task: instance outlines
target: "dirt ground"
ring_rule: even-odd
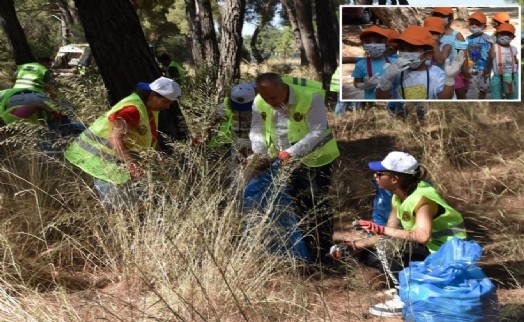
[[[342,40],[341,49],[342,57],[364,57],[364,52],[360,44],[359,34],[362,30],[367,28],[372,25],[353,25],[350,24],[342,26]],[[353,78],[350,76],[354,69],[355,64],[342,64],[342,96],[343,100],[364,100],[364,92],[353,87]],[[484,7],[469,7],[467,12],[472,13],[478,11],[485,13],[489,20],[496,12],[501,11],[496,8]],[[465,38],[470,33],[467,27],[467,21],[459,20],[455,20],[451,27],[462,33]],[[515,25],[517,30],[521,30],[521,23],[518,19],[518,12],[516,8],[504,8],[504,11],[508,12],[512,18],[510,22]],[[478,99],[478,90],[472,87],[468,92],[467,99]],[[515,47],[520,48],[520,37],[517,36],[511,43]],[[495,30],[489,25],[485,32],[491,35]],[[431,13],[430,7],[424,12]],[[488,92],[487,99],[491,98]]]

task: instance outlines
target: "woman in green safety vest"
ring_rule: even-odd
[[[177,100],[181,93],[180,86],[172,80],[165,77],[161,77],[151,83],[138,83],[137,91],[119,102],[97,120],[74,141],[70,144],[63,154],[68,161],[94,177],[95,187],[101,198],[102,204],[107,208],[121,208],[129,205],[133,198],[132,181],[139,181],[143,175],[143,170],[140,163],[139,153],[156,146],[158,136],[157,131],[158,111],[168,109],[172,101]]]
[[[390,274],[395,285],[398,272],[408,265],[410,261],[422,261],[429,253],[437,251],[444,243],[454,237],[463,239],[467,237],[462,215],[448,204],[428,182],[424,180],[426,171],[413,156],[405,152],[393,151],[382,161],[374,161],[369,163],[369,168],[375,172],[374,176],[380,188],[393,191],[392,208],[386,227],[366,220],[360,220],[355,223],[355,228],[365,230],[373,235],[370,237],[355,241],[347,241],[339,248],[348,247],[353,250],[366,248],[376,245],[383,236],[415,242],[403,249],[397,259],[393,258],[393,254],[384,254],[385,261],[382,259],[383,269]],[[381,316],[390,316],[402,314],[403,305],[397,294],[392,300],[378,304],[370,308],[370,313]],[[337,256],[337,246],[333,246],[330,254]]]
[[[327,200],[331,179],[332,163],[340,154],[331,129],[328,124],[326,107],[322,98],[317,89],[291,84],[286,84],[277,73],[263,73],[256,78],[256,89],[258,94],[254,100],[253,109],[253,116],[250,135],[252,149],[254,153],[253,160],[259,160],[263,158],[278,158],[284,164],[290,163],[296,160],[298,165],[292,172],[290,180],[290,192],[295,201],[294,209],[297,216],[303,219],[306,226],[304,230],[306,242],[315,261],[320,264],[333,264],[332,260],[326,256],[332,243],[332,212]]]

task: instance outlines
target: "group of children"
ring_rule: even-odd
[[[505,12],[496,13],[492,18],[492,25],[496,30],[493,36],[486,34],[487,18],[483,12],[475,12],[468,17],[468,28],[471,34],[466,37],[451,27],[453,20],[453,9],[449,7],[434,7],[430,16],[424,20],[423,26],[409,26],[401,33],[374,25],[362,31],[360,38],[366,57],[356,63],[352,76],[356,88],[364,91],[364,99],[424,100],[429,99],[466,99],[467,91],[474,86],[478,88],[478,99],[485,99],[488,92],[491,92],[491,99],[518,99],[518,78],[519,63],[517,58],[518,50],[509,43],[515,38],[515,27],[509,23],[511,17]]]

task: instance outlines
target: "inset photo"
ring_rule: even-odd
[[[353,6],[340,6],[341,101],[402,101],[406,100],[421,101],[521,101],[521,81],[522,23],[520,6],[474,7],[373,6]]]

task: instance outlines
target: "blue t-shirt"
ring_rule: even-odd
[[[355,68],[351,76],[355,78],[371,77],[375,75],[382,75],[386,61],[384,58],[378,59],[370,59],[371,63],[371,69],[372,75],[369,75],[367,68],[367,61],[369,61],[365,58],[357,61]],[[375,93],[375,89],[373,88],[371,89],[366,89],[364,92],[364,99],[376,99]],[[390,63],[397,59],[391,57],[387,57]]]
[[[483,71],[488,62],[488,57],[491,44],[488,40],[493,41],[492,37],[485,33],[483,33],[477,37],[472,37],[472,35],[467,36],[466,39],[468,43],[468,49],[469,55],[471,59],[474,63],[474,68],[480,71]]]

